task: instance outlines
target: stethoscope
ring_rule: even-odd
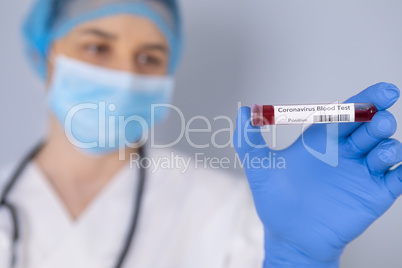
[[[8,202],[7,198],[10,192],[15,185],[24,169],[34,158],[44,146],[44,142],[41,142],[28,153],[23,159],[15,171],[6,185],[1,195],[0,204],[0,208],[2,206],[8,210],[11,216],[13,229],[12,234],[11,257],[11,268],[15,267],[17,258],[17,246],[20,235],[19,223],[16,208],[12,204]],[[126,258],[131,245],[133,241],[140,213],[141,206],[145,185],[145,180],[146,174],[144,166],[140,164],[139,177],[135,199],[135,204],[132,218],[128,234],[124,242],[123,247],[118,257],[116,264],[113,268],[121,268]],[[144,159],[145,152],[142,145],[139,149],[139,155],[140,159]]]

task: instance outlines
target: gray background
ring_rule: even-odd
[[[184,13],[186,39],[186,49],[178,76],[178,84],[174,104],[180,107],[188,118],[195,115],[203,115],[210,119],[220,115],[227,115],[235,119],[238,101],[245,105],[256,103],[270,104],[323,102],[342,101],[372,84],[382,81],[391,82],[402,88],[402,17],[400,13],[402,2],[397,0],[342,0],[334,1],[312,0],[297,1],[281,0],[250,0],[244,1],[222,0],[181,0]],[[30,69],[24,58],[19,31],[21,21],[32,0],[15,0],[11,1],[0,1],[0,30],[2,34],[0,46],[0,120],[2,128],[0,134],[0,164],[16,160],[45,133],[46,122],[43,85]],[[391,268],[402,267],[402,202],[400,199],[382,218],[377,221],[360,237],[348,246],[342,258],[342,268],[367,267],[384,267]],[[173,141],[177,134],[178,119],[172,116],[159,129],[158,141]],[[300,127],[280,127],[278,147],[287,147],[300,133]],[[208,148],[203,151],[206,156],[234,156],[233,148],[218,149]],[[398,102],[391,110],[397,117],[398,123],[402,126],[402,101]],[[189,153],[197,152],[185,140],[175,147]],[[210,134],[203,134],[193,138],[194,142],[202,143],[210,141]],[[215,122],[212,130],[228,126],[223,122]],[[230,136],[220,135],[219,140],[224,144]],[[400,127],[394,137],[401,140],[402,132]],[[205,127],[199,121],[192,126]]]

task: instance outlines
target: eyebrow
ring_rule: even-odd
[[[167,53],[168,52],[168,48],[165,45],[161,44],[147,44],[142,47],[143,50],[158,50],[164,53]]]
[[[116,40],[118,37],[115,35],[111,33],[106,32],[102,30],[94,28],[89,28],[91,29],[85,29],[80,32],[83,34],[90,34],[95,35],[102,38],[112,40]],[[164,53],[168,53],[168,49],[166,45],[156,43],[154,44],[146,44],[143,46],[142,47],[143,50],[158,50]]]
[[[117,39],[117,36],[113,34],[97,29],[94,28],[90,29],[86,29],[81,31],[82,34],[90,34],[95,35],[102,38],[107,39],[114,40],[112,39]]]

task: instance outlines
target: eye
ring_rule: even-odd
[[[161,65],[162,61],[159,57],[151,55],[144,53],[142,53],[138,55],[137,60],[138,64],[141,65],[147,65],[151,66],[156,67]]]
[[[110,48],[108,45],[102,44],[88,44],[90,45],[86,45],[85,48],[86,52],[87,52],[92,55],[102,55],[106,54],[110,52]]]

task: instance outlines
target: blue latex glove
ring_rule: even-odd
[[[392,114],[385,110],[394,104],[399,96],[399,90],[393,84],[381,83],[370,87],[345,102],[364,103],[373,103],[379,111],[369,123],[346,123],[335,125],[339,132],[339,136],[328,135],[333,142],[339,141],[339,150],[338,165],[334,167],[319,160],[306,150],[301,137],[291,146],[281,151],[275,151],[277,160],[283,157],[287,168],[262,168],[257,164],[244,166],[249,182],[258,214],[264,225],[266,257],[264,267],[338,267],[340,257],[346,245],[361,234],[392,205],[398,196],[402,194],[402,165],[390,172],[390,167],[402,161],[402,144],[394,139],[388,139],[396,130],[396,122]],[[258,160],[273,154],[273,150],[267,147],[258,127],[252,127],[250,123],[250,108],[242,107],[239,111],[234,139],[235,148],[241,160]],[[312,125],[304,134],[304,142],[312,148],[325,149],[327,125]]]

